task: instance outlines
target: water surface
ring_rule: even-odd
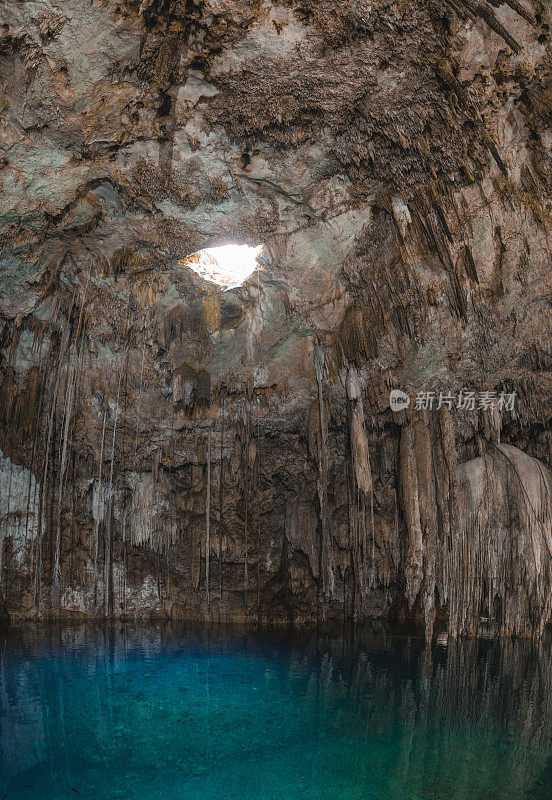
[[[246,634],[229,631],[194,632],[162,626],[132,627],[118,625],[104,628],[50,626],[12,629],[2,642],[0,660],[0,796],[8,800],[74,798],[101,800],[412,800],[551,800],[552,794],[552,648],[520,642],[466,642],[425,650],[417,640],[380,635],[290,637]]]

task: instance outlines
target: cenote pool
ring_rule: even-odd
[[[0,671],[0,796],[6,800],[74,798],[101,800],[291,800],[295,798],[325,800],[538,800],[552,798],[552,653],[549,646],[515,642],[462,642],[425,650],[417,640],[383,635],[274,636],[226,631],[193,632],[166,627],[130,627],[118,625],[104,628],[54,626],[12,629],[2,640]]]

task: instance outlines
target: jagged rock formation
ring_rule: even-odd
[[[273,621],[383,617],[449,627],[451,634],[476,633],[484,624],[501,633],[538,634],[551,616],[550,481],[552,394],[550,230],[552,133],[550,11],[540,0],[385,0],[332,4],[319,0],[246,3],[241,0],[95,0],[90,4],[42,0],[30,6],[12,0],[1,7],[0,242],[1,590],[12,617],[86,615],[190,617]],[[241,287],[222,292],[181,263],[197,249],[230,241],[264,245],[260,269]],[[515,408],[391,412],[391,390],[517,392]]]

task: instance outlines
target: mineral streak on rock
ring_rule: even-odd
[[[552,612],[552,429],[551,201],[552,185],[552,57],[549,4],[536,0],[350,0],[336,5],[325,0],[143,0],[39,0],[32,4],[7,0],[0,10],[0,603],[12,617],[158,616],[274,622],[381,618],[471,635],[488,628],[499,634],[539,635]],[[186,266],[186,259],[200,250],[230,243],[263,246],[259,269],[240,286],[224,291]],[[514,409],[389,410],[390,388],[409,392],[516,392]]]

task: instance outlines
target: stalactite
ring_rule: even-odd
[[[418,492],[418,484],[414,448],[414,433],[412,425],[408,423],[402,426],[400,445],[400,483],[408,535],[407,549],[405,563],[406,595],[410,608],[413,604],[421,587],[423,575],[423,541]]]
[[[368,443],[364,421],[364,413],[362,399],[353,403],[351,418],[351,441],[353,462],[355,477],[359,488],[367,498],[372,494],[373,488]]]
[[[67,482],[69,489],[69,510],[68,517],[71,522],[76,519],[76,506],[77,484],[75,479],[76,473],[76,465],[80,458],[71,446],[69,450],[69,464],[67,468],[68,478]],[[71,586],[75,582],[77,569],[76,564],[76,554],[74,549],[71,547],[68,554],[69,560],[67,573],[68,577],[68,582]]]
[[[54,386],[49,417],[48,420],[44,461],[43,475],[41,486],[41,495],[39,521],[36,547],[35,570],[35,602],[38,613],[40,613],[41,605],[42,577],[42,546],[43,530],[46,526],[46,502],[50,453],[57,397],[60,375],[60,365],[58,365]]]
[[[171,514],[170,526],[167,530],[165,539],[166,561],[166,595],[168,600],[171,596],[170,556],[170,549],[173,542],[176,542],[177,538],[177,524],[173,516]],[[175,441],[176,415],[174,406],[173,404],[171,427],[171,441]],[[125,571],[125,581],[126,579],[126,569]]]
[[[54,586],[56,594],[59,598],[61,587],[60,560],[61,542],[61,517],[65,474],[68,440],[68,436],[73,402],[73,398],[77,376],[77,369],[76,365],[71,365],[67,379],[66,400],[64,414],[64,420],[62,434],[62,444],[59,475],[58,496],[57,522],[55,552],[54,573]]]
[[[33,500],[32,498],[33,515],[35,519],[35,524],[33,527],[33,534],[39,535],[38,534],[38,526],[36,522],[36,510],[38,506],[38,502],[37,493],[39,493],[39,481],[35,478],[32,470],[29,470],[33,488]],[[28,523],[29,509],[27,506],[25,529],[25,541],[28,542]],[[32,572],[33,570],[33,563],[31,559],[30,570]],[[31,554],[31,558],[32,560],[32,552]],[[34,535],[32,537],[34,540]]]
[[[43,478],[41,488],[41,498],[39,528],[37,538],[35,569],[35,602],[38,614],[40,613],[42,592],[42,545],[43,531],[46,527],[46,506],[48,491],[48,478],[50,463],[50,452],[55,423],[55,417],[62,363],[70,340],[70,328],[67,324],[63,330],[58,357],[58,361],[47,428],[46,444],[44,460]],[[76,293],[75,287],[68,312],[68,319],[70,319],[74,305]]]
[[[424,625],[426,640],[431,642],[435,617],[435,566],[438,531],[437,509],[438,500],[435,489],[433,452],[427,416],[421,415],[414,421],[414,446],[419,508],[423,542],[423,574],[422,597],[424,616]]]
[[[210,561],[210,533],[211,489],[211,434],[209,431],[207,438],[207,478],[205,522],[206,523],[205,562],[205,577],[206,599],[207,609],[209,612],[210,606],[210,587],[209,583],[210,577],[209,573]]]
[[[120,573],[120,601],[123,615],[126,615],[126,596],[127,564],[127,521],[128,517],[127,496],[126,491],[123,495],[122,524],[122,558],[123,562],[122,569]],[[126,348],[124,374],[122,414],[123,419],[128,419],[128,385],[129,371],[130,339]],[[126,430],[123,427],[121,449],[124,455],[131,450],[127,446],[125,435]],[[130,306],[129,304],[128,317],[128,326],[130,335]]]
[[[105,614],[108,615],[109,611],[110,572],[111,568],[111,521],[112,517],[113,481],[116,433],[118,418],[120,393],[124,360],[122,360],[120,369],[116,399],[113,430],[111,456],[110,473],[108,487],[108,497],[106,526],[105,557],[104,573],[105,591]]]
[[[350,614],[351,618],[355,619],[355,586],[354,575],[351,587],[346,579],[350,575],[351,569],[354,573],[354,557],[352,545],[356,540],[356,504],[353,499],[356,489],[356,485],[353,476],[352,453],[350,447],[350,435],[347,436],[347,445],[349,448],[348,457],[345,461],[345,475],[347,519],[347,528],[351,545],[351,563],[347,566],[344,577],[344,614],[347,614],[347,590],[350,589]]]
[[[324,366],[324,352],[321,343],[317,342],[314,348],[314,361],[318,391],[318,403],[320,434],[320,443],[318,457],[319,474],[317,485],[320,509],[321,537],[321,549],[320,568],[324,597],[327,603],[333,593],[334,579],[331,558],[331,545],[328,516],[327,503],[328,462],[327,422],[325,416],[323,384]]]
[[[485,3],[478,0],[447,0],[448,4],[457,11],[466,10],[474,20],[479,16],[486,22],[488,26],[504,40],[516,54],[521,53],[521,47],[496,16],[491,8]]]
[[[244,444],[245,464],[244,489],[244,503],[245,507],[244,516],[244,607],[247,614],[248,606],[248,568],[249,546],[249,499],[250,477],[250,402],[248,398],[246,407],[245,420],[245,440]]]
[[[29,516],[31,501],[30,497],[32,480],[34,473],[35,460],[37,448],[39,428],[39,419],[40,421],[43,405],[45,381],[45,374],[44,369],[40,370],[42,376],[40,383],[39,399],[35,409],[33,420],[33,440],[29,473],[27,497],[27,503],[25,521],[25,538],[27,541],[28,535],[28,530]],[[34,488],[33,507],[36,502],[37,482],[35,479],[34,484]]]
[[[98,567],[99,545],[99,532],[100,520],[104,520],[105,506],[105,499],[103,495],[102,482],[103,459],[107,411],[104,411],[102,430],[99,464],[99,471],[97,497],[97,505],[94,523],[94,537],[95,541],[94,560],[94,605],[97,606]]]
[[[362,609],[362,602],[366,596],[367,582],[368,550],[366,516],[366,498],[363,492],[356,485],[356,498],[355,496],[357,510],[355,531],[356,537],[353,541],[353,558],[355,586],[354,587],[356,599],[361,602],[355,602],[355,606],[357,613],[361,613]]]
[[[481,617],[488,616],[488,622],[501,635],[540,636],[551,616],[552,562],[552,477],[547,469],[536,460],[511,445],[489,443],[483,455],[458,466],[459,535],[453,543],[454,567],[449,577],[449,591],[455,601],[451,602],[450,635],[476,634],[482,624]]]
[[[224,497],[224,474],[223,451],[224,424],[225,408],[225,398],[223,393],[222,397],[221,414],[220,447],[219,470],[219,513],[218,517],[219,553],[219,593],[220,609],[222,614],[223,580],[223,529],[224,511],[223,507]]]
[[[8,486],[7,501],[7,509],[4,535],[0,535],[0,590],[3,590],[5,586],[4,573],[5,569],[3,557],[4,542],[9,534],[10,510],[11,496],[13,469],[13,464],[10,458]]]
[[[135,460],[137,457],[138,443],[139,429],[140,415],[143,385],[144,362],[145,360],[145,343],[143,343],[142,348],[142,354],[140,374],[139,384],[138,399],[136,417],[136,426],[135,443],[134,448]]]
[[[355,593],[358,589],[361,600],[365,597],[367,585],[368,554],[366,522],[366,502],[370,503],[370,526],[371,542],[370,565],[370,588],[375,584],[375,532],[373,506],[373,485],[368,440],[366,434],[362,394],[357,371],[353,366],[348,368],[346,383],[346,388],[349,406],[350,453],[357,492],[353,491],[351,496],[356,497],[356,508],[350,515],[353,523],[352,532],[352,555],[355,577]]]
[[[157,569],[157,590],[158,600],[160,603],[162,599],[161,584],[161,555],[159,547],[157,549],[156,565]]]
[[[170,560],[169,558],[171,541],[175,538],[175,534],[174,530],[171,530],[171,536],[167,536],[165,542],[166,568],[166,594],[168,599],[170,596]],[[125,568],[125,588],[126,586],[126,566]]]
[[[370,520],[371,542],[371,560],[370,583],[370,588],[374,588],[376,584],[377,571],[376,566],[375,541],[375,530],[374,507],[374,492],[372,488],[370,495]]]
[[[442,601],[449,603],[449,619],[458,621],[458,597],[457,586],[451,587],[450,578],[455,567],[455,555],[458,551],[458,544],[460,535],[459,526],[459,514],[457,492],[457,461],[455,437],[455,428],[451,412],[442,408],[439,418],[439,427],[436,433],[440,447],[436,447],[434,453],[436,465],[435,474],[436,478],[438,506],[441,511],[439,518],[441,528],[438,545],[438,552],[442,553],[438,560],[442,565],[440,571],[441,575],[449,574],[449,581],[442,579],[440,591]]]
[[[261,560],[260,545],[260,481],[261,459],[260,436],[260,421],[258,417],[257,422],[257,448],[256,471],[256,538],[257,560],[257,574],[256,578],[257,600],[257,615],[260,622],[260,564]]]
[[[159,478],[159,470],[161,455],[162,447],[157,447],[154,451],[152,455],[152,477],[154,484],[158,482]]]

